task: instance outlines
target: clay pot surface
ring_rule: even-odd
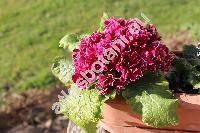
[[[129,105],[125,102],[124,98],[120,97],[115,98],[114,100],[110,100],[106,102],[103,108],[103,114],[104,118],[101,122],[104,128],[110,132],[113,133],[143,133],[151,133],[158,132],[160,133],[165,132],[163,133],[174,132],[178,133],[181,132],[189,132],[193,131],[200,132],[200,95],[182,94],[176,94],[176,98],[179,99],[179,108],[178,106],[177,112],[179,119],[179,124],[175,126],[164,127],[162,128],[156,129],[153,127],[145,125],[141,120],[141,115],[138,114],[132,111]]]

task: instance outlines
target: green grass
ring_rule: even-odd
[[[198,25],[200,21],[200,1],[198,0],[152,0],[153,1],[145,0],[73,0],[1,0],[0,3],[0,88],[10,88],[16,90],[23,90],[35,87],[44,87],[55,82],[50,70],[51,62],[55,56],[61,55],[65,52],[58,48],[58,43],[61,37],[70,32],[91,32],[97,29],[100,17],[104,11],[110,15],[127,17],[139,17],[141,11],[144,13],[151,19],[151,22],[157,25],[159,30],[165,38],[168,35],[188,27],[192,27],[194,37],[198,38],[199,34],[200,26]]]

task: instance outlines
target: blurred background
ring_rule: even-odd
[[[99,22],[103,12],[107,12],[109,16],[116,16],[128,18],[132,18],[136,17],[141,18],[140,13],[142,12],[151,20],[150,22],[156,25],[162,36],[163,40],[170,49],[175,50],[181,50],[181,46],[184,44],[198,43],[200,40],[200,0],[145,0],[0,0],[0,133],[8,132],[11,133],[21,133],[66,132],[67,120],[63,120],[60,116],[55,115],[51,110],[51,106],[53,102],[57,101],[57,96],[64,87],[59,81],[54,78],[51,72],[51,68],[52,60],[57,56],[64,55],[64,51],[58,47],[60,39],[66,34],[71,32],[90,33],[98,29]]]

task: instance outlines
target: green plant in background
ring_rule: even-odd
[[[168,75],[168,78],[171,84],[171,88],[175,88],[175,92],[183,92],[187,91],[191,93],[196,93],[199,91],[200,85],[200,58],[199,53],[200,51],[198,47],[194,45],[185,45],[183,48],[183,54],[181,58],[176,58],[173,63],[172,67]]]

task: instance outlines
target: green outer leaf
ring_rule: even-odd
[[[193,82],[192,84],[194,88],[195,89],[196,89],[200,88],[200,82],[198,80],[197,82]]]
[[[79,42],[81,38],[85,37],[89,34],[80,34],[76,33],[74,34],[69,34],[65,36],[61,39],[59,43],[60,43],[59,47],[64,47],[62,48],[66,49],[66,59],[70,61],[72,61],[72,54],[74,53],[72,53],[74,49],[78,47]]]
[[[69,61],[62,57],[57,57],[59,58],[56,58],[53,64],[51,69],[53,74],[63,83],[66,85],[67,85],[72,82],[71,80],[73,72],[73,66],[71,61]]]
[[[178,106],[178,100],[176,99],[168,99],[164,98],[157,94],[152,94],[145,92],[143,92],[143,94],[140,99],[141,99],[142,107],[142,121],[147,124],[156,127],[161,127],[171,125],[176,125],[178,122],[178,118],[176,112],[176,110]]]
[[[98,95],[98,90],[96,89],[85,90],[81,91],[74,84],[71,86],[70,93],[65,99],[64,99],[60,101],[61,105],[61,109],[64,115],[66,116],[84,130],[89,133],[95,133],[96,131],[96,126],[98,122],[102,117],[102,106],[103,104],[107,99],[108,98]]]
[[[109,18],[107,13],[104,12],[102,18],[101,16],[101,21],[100,22],[98,31],[103,31],[104,29],[104,24],[105,20]]]
[[[135,112],[142,114],[142,108],[141,97],[143,93],[143,91],[145,91],[152,94],[156,94],[162,96],[164,98],[170,98],[168,99],[172,98],[172,94],[170,90],[168,88],[168,83],[166,81],[160,82],[153,84],[155,85],[144,83],[140,85],[139,84],[137,81],[137,85],[131,85],[127,86],[125,91],[123,91],[122,95],[127,101],[127,102]]]
[[[159,75],[158,74],[156,78],[153,73],[153,76],[150,72],[149,74],[145,75],[134,83],[133,84],[126,87],[125,91],[122,92],[122,96],[126,99],[128,104],[131,106],[132,110],[138,113],[142,114],[142,118],[143,122],[147,124],[152,126],[159,127],[170,125],[174,125],[177,124],[178,120],[176,113],[176,108],[177,110],[178,103],[176,99],[172,99],[173,97],[171,92],[168,88],[168,82],[163,79],[163,76]],[[158,80],[150,81],[154,78],[149,78],[152,76],[154,77]]]
[[[59,47],[61,47],[65,49],[70,49],[68,50],[73,51],[77,46],[81,37],[81,35],[77,33],[70,33],[72,34],[68,34],[63,37],[60,41],[59,43],[60,43]]]

